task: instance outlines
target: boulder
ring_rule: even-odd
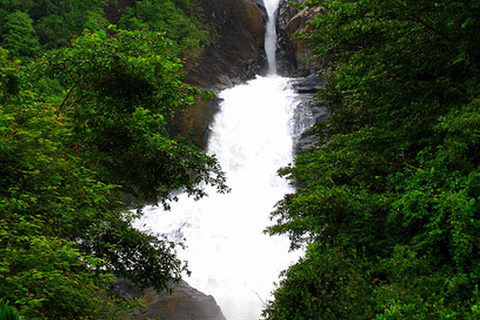
[[[157,293],[151,288],[142,291],[126,280],[120,278],[115,285],[115,293],[120,297],[128,299],[141,298],[145,301],[145,306],[139,307],[135,313],[130,316],[130,319],[135,320],[160,319],[165,320],[226,320],[217,304],[212,296],[206,295],[188,285],[184,280],[175,285],[171,285],[172,293],[167,292]]]

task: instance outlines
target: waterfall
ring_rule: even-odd
[[[275,59],[276,51],[276,47],[277,37],[275,27],[276,18],[275,20],[276,10],[279,4],[279,0],[264,0],[266,11],[267,11],[268,19],[266,26],[265,43],[265,48],[268,64],[268,74],[277,74],[276,57]]]
[[[289,242],[286,238],[268,236],[262,232],[270,223],[269,216],[277,202],[288,192],[292,192],[292,187],[276,175],[278,169],[292,162],[293,158],[293,115],[295,107],[298,103],[296,95],[289,86],[289,79],[276,76],[274,14],[279,0],[266,0],[266,7],[269,14],[269,23],[265,44],[270,67],[268,77],[258,77],[242,85],[222,91],[219,95],[222,101],[212,124],[207,153],[216,155],[226,175],[231,192],[227,194],[217,194],[214,189],[208,190],[209,196],[196,202],[185,195],[179,195],[179,201],[171,205],[171,211],[166,212],[157,207],[148,207],[138,226],[158,234],[164,234],[174,241],[185,240],[186,249],[179,249],[178,255],[182,260],[186,260],[193,275],[184,279],[195,288],[214,297],[228,320],[258,319],[265,302],[269,299],[280,272],[298,259],[298,255],[288,252]]]

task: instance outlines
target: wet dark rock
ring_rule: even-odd
[[[231,86],[236,82],[244,82],[259,74],[266,73],[266,57],[264,46],[265,23],[267,18],[265,8],[262,0],[194,0],[195,4],[204,9],[203,22],[211,26],[214,30],[211,37],[211,44],[203,50],[196,66],[190,70],[187,76],[187,81],[192,84],[204,88],[223,89]]]
[[[316,14],[320,12],[321,8],[305,8],[299,9],[291,3],[296,3],[300,4],[306,2],[306,0],[280,0],[276,24],[278,38],[277,43],[277,51],[278,71],[280,75],[292,77],[303,77],[317,73],[321,66],[322,61],[309,59],[314,55],[306,40],[295,39],[294,34],[309,31],[308,21],[312,20]]]
[[[327,107],[323,101],[319,100],[317,94],[325,85],[325,80],[317,75],[321,67],[322,61],[309,59],[313,56],[312,50],[306,41],[293,38],[294,34],[302,32],[309,31],[307,22],[320,12],[320,8],[299,8],[291,3],[301,4],[307,0],[280,0],[276,23],[277,33],[277,68],[280,75],[297,78],[292,81],[292,87],[299,96],[300,101],[296,108],[294,119],[295,126],[294,131],[294,153],[297,154],[302,152],[318,143],[318,139],[315,135],[311,134],[308,130],[317,123],[324,121],[330,116],[331,110]]]
[[[325,84],[325,79],[320,77],[313,74],[306,77],[293,82],[292,85],[293,89],[298,93],[302,94],[311,93],[316,94],[319,90],[323,88]]]
[[[298,134],[295,135],[294,140],[294,152],[297,154],[302,152],[318,143],[318,138],[307,131],[316,124],[326,120],[331,115],[332,110],[326,106],[324,102],[318,98],[317,92],[324,87],[325,83],[324,79],[315,75],[310,75],[309,77],[293,79],[292,86],[293,88],[299,95],[300,102],[296,109],[295,119],[294,120],[297,124],[297,128]]]
[[[143,298],[147,305],[138,308],[137,312],[131,316],[131,320],[161,319],[164,320],[226,320],[217,304],[212,296],[208,296],[193,288],[183,281],[178,284],[172,286],[172,293],[165,292],[157,293],[151,288],[147,289],[143,292],[128,281],[122,279],[116,281],[115,290],[116,295],[126,299]]]
[[[295,56],[294,47],[291,39],[287,38],[286,31],[289,22],[298,12],[297,8],[289,4],[290,1],[286,0],[280,0],[279,7],[276,14],[277,48],[276,54],[277,64],[277,69],[279,74],[285,76],[303,76],[298,71],[298,65]]]

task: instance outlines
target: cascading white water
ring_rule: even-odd
[[[265,0],[272,30],[266,32],[266,50],[270,65],[269,76],[257,78],[243,85],[222,91],[219,96],[223,100],[212,124],[207,153],[215,154],[227,176],[227,183],[232,191],[228,194],[216,194],[214,189],[208,191],[209,197],[197,201],[180,194],[178,203],[173,203],[171,211],[167,212],[155,207],[146,208],[144,217],[137,224],[140,228],[167,235],[172,240],[184,240],[187,248],[179,251],[179,257],[188,262],[192,275],[186,279],[193,287],[214,297],[228,320],[259,319],[265,301],[269,299],[280,272],[296,260],[298,256],[288,252],[289,241],[285,238],[265,235],[262,231],[270,224],[269,215],[275,205],[291,188],[285,181],[277,176],[276,171],[292,161],[293,112],[297,103],[296,95],[288,86],[289,79],[276,76],[274,14],[279,0]]]
[[[276,57],[275,58],[276,52],[276,47],[277,37],[275,28],[275,24],[276,20],[275,18],[276,10],[279,4],[279,0],[264,0],[264,2],[268,17],[268,20],[266,25],[265,44],[265,48],[268,64],[268,74],[277,74]]]
[[[139,224],[155,232],[166,234],[173,240],[186,239],[187,249],[179,252],[180,258],[188,262],[192,275],[185,280],[194,287],[214,297],[228,319],[259,319],[263,302],[267,300],[280,271],[288,267],[297,257],[288,252],[288,240],[280,237],[271,237],[261,232],[270,224],[269,214],[286,192],[292,191],[290,186],[276,175],[276,170],[292,161],[291,119],[295,103],[295,93],[287,88],[288,79],[277,77],[260,77],[247,83],[221,92],[220,97],[224,100],[214,121],[209,142],[208,152],[216,155],[227,175],[227,182],[232,191],[228,194],[216,194],[214,189],[209,191],[209,197],[196,201],[181,194],[178,203],[173,203],[171,212],[163,212],[158,208],[149,208]]]

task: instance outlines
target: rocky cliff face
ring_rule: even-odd
[[[280,4],[278,9],[276,26],[278,35],[277,50],[278,71],[280,75],[294,77],[304,77],[317,72],[320,68],[319,62],[316,62],[309,59],[313,54],[312,49],[308,47],[308,42],[304,40],[300,40],[293,38],[294,34],[301,32],[308,31],[310,27],[308,26],[307,22],[312,19],[322,9],[318,8],[304,8],[300,9],[290,3],[303,3],[307,0],[280,0]]]
[[[264,47],[264,38],[266,18],[266,11],[262,0],[192,0],[204,10],[203,21],[214,29],[211,45],[204,49],[197,65],[189,71],[187,78],[188,82],[199,87],[219,90],[252,78],[257,74],[264,74],[266,70],[266,59]],[[298,8],[290,3],[303,3],[307,0],[280,0],[276,24],[278,38],[277,43],[277,54],[278,73],[283,76],[302,78],[319,73],[321,60],[311,60],[313,53],[306,40],[298,40],[294,38],[294,34],[309,30],[308,22],[322,9],[318,8]],[[198,106],[177,117],[173,132],[190,137],[194,143],[201,146],[205,145],[210,121],[218,106],[215,101],[205,102],[200,100]],[[301,99],[307,101],[309,106],[313,106],[312,93],[308,93],[310,97]],[[327,111],[322,108],[320,119]],[[309,85],[312,81],[307,81],[305,85]]]
[[[222,89],[252,78],[257,74],[265,73],[266,59],[264,48],[264,40],[266,13],[262,0],[194,0],[195,4],[201,7],[204,13],[203,22],[213,28],[211,39],[211,45],[203,49],[202,53],[197,65],[187,74],[187,81],[192,84],[206,88]]]
[[[256,74],[265,74],[267,67],[266,57],[264,46],[265,25],[267,17],[266,11],[262,0],[193,0],[194,4],[201,7],[203,11],[203,22],[211,27],[211,45],[203,49],[195,66],[189,68],[186,79],[187,82],[198,87],[211,89],[218,91],[253,78]],[[218,106],[217,101],[202,101],[198,99],[198,106],[177,116],[172,127],[172,133],[189,137],[196,145],[205,146],[208,130],[208,126]]]
[[[276,24],[278,37],[277,46],[277,55],[278,71],[280,75],[298,78],[293,81],[293,87],[299,96],[300,102],[296,112],[302,115],[302,129],[309,128],[315,124],[325,120],[331,115],[332,110],[327,107],[324,102],[319,100],[317,94],[325,85],[325,81],[317,75],[320,70],[322,61],[318,59],[312,60],[313,52],[306,40],[295,39],[294,34],[309,31],[308,21],[312,20],[320,11],[321,7],[313,8],[299,8],[291,3],[301,4],[308,0],[280,0]],[[302,133],[298,136],[294,136],[295,152],[297,154],[306,150],[314,145],[318,142],[318,138],[307,131]]]
[[[304,129],[310,128],[315,124],[326,120],[332,113],[332,109],[328,108],[323,101],[319,100],[317,94],[325,85],[325,80],[313,74],[306,77],[294,79],[292,83],[293,88],[299,96],[300,102],[295,111],[295,117],[300,113],[302,118],[297,121],[301,124],[301,133],[294,135],[294,151],[296,155],[315,145],[319,140],[317,136],[313,135]]]
[[[157,293],[151,288],[147,289],[143,292],[134,286],[131,282],[121,279],[115,283],[115,292],[117,296],[128,299],[141,298],[145,301],[145,305],[138,308],[136,312],[129,317],[133,320],[162,319],[163,320],[226,320],[217,304],[212,296],[208,296],[193,288],[183,281],[175,285],[171,285],[172,290],[172,294],[165,292]]]
[[[266,70],[266,58],[264,44],[265,23],[267,18],[263,0],[193,0],[204,12],[203,22],[213,27],[212,44],[204,49],[197,65],[188,73],[187,82],[205,88],[222,89],[252,78],[257,74],[264,74]],[[307,0],[280,0],[276,24],[278,37],[277,50],[278,72],[283,76],[304,77],[317,72],[320,66],[309,59],[313,54],[306,41],[294,39],[293,34],[300,32],[307,31],[309,27],[307,23],[319,12],[321,8],[305,8],[299,9],[291,3],[303,3]]]

